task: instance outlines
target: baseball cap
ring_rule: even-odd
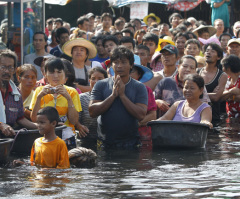
[[[167,51],[171,53],[172,54],[176,54],[177,57],[178,55],[178,49],[174,46],[170,44],[167,45],[159,52],[162,53],[165,51]]]
[[[235,38],[231,39],[228,41],[227,47],[228,46],[233,43],[236,43],[240,45],[240,43],[239,39]]]

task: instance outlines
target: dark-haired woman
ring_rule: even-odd
[[[229,117],[231,117],[235,118],[240,117],[240,70],[239,65],[240,67],[240,59],[235,55],[230,55],[226,57],[221,61],[221,62],[223,69],[224,72],[228,75],[228,79],[226,84],[225,89],[221,98],[221,100],[226,100],[226,110]]]
[[[35,91],[30,105],[31,113],[31,117],[32,121],[36,122],[37,118],[37,114],[38,110],[44,107],[51,106],[55,107],[58,112],[60,117],[60,121],[64,123],[68,127],[64,130],[62,138],[66,143],[69,149],[76,147],[75,136],[75,126],[78,122],[78,112],[82,111],[81,105],[77,91],[73,88],[64,85],[66,81],[66,77],[64,65],[61,59],[53,57],[48,59],[45,63],[45,73],[49,83],[48,85],[38,87]]]
[[[160,118],[157,120],[164,120],[183,121],[188,122],[203,123],[208,125],[212,128],[212,124],[211,122],[212,118],[212,114],[211,107],[206,103],[201,101],[201,97],[203,96],[204,82],[203,78],[199,75],[195,74],[189,74],[191,75],[187,75],[184,81],[183,93],[186,100],[183,100],[175,102],[167,112]]]

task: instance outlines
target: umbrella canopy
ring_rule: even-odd
[[[62,6],[67,4],[73,0],[45,0],[45,3],[50,4],[62,5]]]

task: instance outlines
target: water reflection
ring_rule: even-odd
[[[209,198],[240,198],[240,179],[239,175],[240,165],[240,160],[239,121],[228,121],[209,133],[206,148],[197,150],[176,150],[162,149],[152,151],[145,148],[139,151],[110,151],[106,152],[102,151],[98,151],[98,162],[96,167],[91,169],[82,169],[74,168],[66,170],[40,170],[34,167],[27,166],[23,166],[19,168],[0,168],[0,196],[3,197],[15,198],[20,196],[26,198],[50,198],[110,198]]]

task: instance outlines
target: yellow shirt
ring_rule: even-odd
[[[50,168],[59,168],[63,169],[71,167],[70,166],[69,160],[67,147],[64,141],[58,137],[54,140],[50,142],[44,142],[42,141],[44,137],[39,137],[41,138],[36,139],[31,150],[31,154],[30,159],[32,165],[40,166]]]
[[[58,95],[55,102],[54,96],[52,94],[48,94],[41,98],[41,108],[49,106],[54,107],[56,108],[59,114],[61,122],[63,122],[66,126],[71,127],[74,132],[75,128],[74,125],[70,123],[67,117],[68,109],[68,103],[66,98],[61,95]],[[69,87],[64,85],[64,86],[71,97],[76,110],[78,112],[82,111],[79,95],[75,88]],[[30,108],[31,111],[35,105],[37,98],[38,95],[44,87],[45,86],[41,86],[37,88],[36,88],[35,92],[34,92],[32,100],[29,108]]]
[[[23,107],[26,108],[27,106],[27,109],[30,105],[33,95],[34,91],[32,90],[29,96],[25,99],[23,103]]]

